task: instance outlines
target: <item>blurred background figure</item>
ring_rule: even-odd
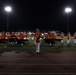
[[[62,32],[60,36],[62,40],[61,39],[61,44],[65,43],[64,42],[64,33]]]
[[[74,34],[74,44],[76,44],[76,31]]]
[[[71,39],[71,35],[69,31],[67,37],[67,44],[69,44]]]

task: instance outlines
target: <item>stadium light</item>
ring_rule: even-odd
[[[5,10],[7,13],[7,33],[9,30],[9,14],[12,10],[13,9],[9,6],[7,6],[6,5]]]
[[[5,11],[7,12],[11,12],[11,10],[12,10],[10,6],[6,6],[8,7],[5,7]]]
[[[66,10],[65,11],[68,15],[68,23],[67,28],[67,32],[69,32],[69,13],[73,12],[72,11],[72,8],[68,7],[64,9]]]
[[[68,8],[65,8],[65,12],[68,13],[72,12],[72,9],[70,7],[66,7]]]

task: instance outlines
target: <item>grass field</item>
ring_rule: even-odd
[[[61,43],[59,43],[55,44],[52,48],[49,44],[44,43],[43,39],[42,41],[41,39],[41,50],[40,48],[41,52],[60,52],[67,51],[65,52],[70,51],[76,51],[76,45],[74,43],[74,39],[75,38],[71,37],[71,41],[70,44],[67,44],[67,38],[65,36],[64,40],[64,44],[62,46]],[[36,47],[33,40],[32,41],[30,38],[29,43],[27,42],[28,43],[24,44],[24,46],[15,45],[11,45],[7,44],[6,47],[1,47],[1,44],[0,47],[0,52],[11,51],[21,52],[22,51],[31,52],[35,52],[36,48],[35,50]],[[61,37],[56,37],[59,38]]]

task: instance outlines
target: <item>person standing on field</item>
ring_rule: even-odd
[[[40,35],[41,37],[40,30],[38,29],[36,29],[35,36],[36,48],[36,53],[40,53]]]

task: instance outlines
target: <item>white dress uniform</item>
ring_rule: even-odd
[[[36,45],[36,53],[40,53],[40,33],[38,29],[36,32],[36,39],[35,37]]]
[[[74,35],[74,44],[76,44],[76,32]]]
[[[71,39],[71,36],[70,31],[67,36],[67,44],[69,44]]]

